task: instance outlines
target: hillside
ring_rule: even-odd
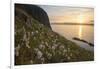
[[[33,18],[30,16],[26,16],[27,18],[27,23],[23,17],[23,15],[17,16],[19,15],[15,16],[15,65],[20,65],[33,64],[50,63],[70,62],[74,61],[72,62],[79,61],[89,61],[94,60],[94,56],[93,52],[88,51],[80,47],[76,44],[73,42],[66,39],[62,36],[54,32],[48,27],[44,25],[37,20]]]

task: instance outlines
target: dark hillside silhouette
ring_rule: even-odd
[[[30,15],[35,19],[44,25],[50,28],[51,30],[51,28],[48,16],[46,12],[41,8],[40,7],[35,5],[21,4],[15,4],[15,7],[18,8],[19,8],[24,11]],[[14,15],[17,15],[16,10],[15,12],[16,14]]]

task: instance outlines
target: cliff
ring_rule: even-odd
[[[46,12],[41,8],[39,6],[26,4],[15,4],[15,7],[18,8],[19,8],[27,13],[28,13],[28,15],[32,17],[38,21],[42,24],[50,28],[51,30],[51,28],[48,16]],[[16,11],[15,10],[16,15],[18,15]]]
[[[84,61],[90,61],[94,60],[94,56],[93,52],[88,51],[82,48],[81,48],[76,44],[75,43],[68,40],[56,33],[51,30],[50,27],[47,26],[42,23],[37,19],[36,19],[25,11],[25,10],[20,9],[16,7],[15,22],[15,33],[14,31],[15,37],[14,35],[15,39],[15,65],[20,65],[33,64],[50,63],[67,62]],[[45,19],[43,19],[44,21],[45,23]]]

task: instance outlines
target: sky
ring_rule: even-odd
[[[94,19],[94,9],[93,8],[79,7],[75,7],[61,6],[57,6],[43,5],[39,5],[40,7],[44,9],[47,13],[49,17],[50,23],[86,23],[90,24],[93,23]]]

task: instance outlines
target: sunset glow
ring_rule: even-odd
[[[94,17],[93,19],[94,16],[94,12],[93,14],[94,11],[93,10],[95,9],[91,8],[86,8],[82,7],[84,8],[80,7],[79,8],[77,7],[71,7],[57,6],[43,6],[43,5],[39,7],[41,7],[46,11],[49,17],[50,21],[50,23],[89,23],[90,25],[91,21],[94,21]]]
[[[85,23],[84,18],[82,14],[80,14],[77,19],[77,23],[84,23],[84,21]]]

